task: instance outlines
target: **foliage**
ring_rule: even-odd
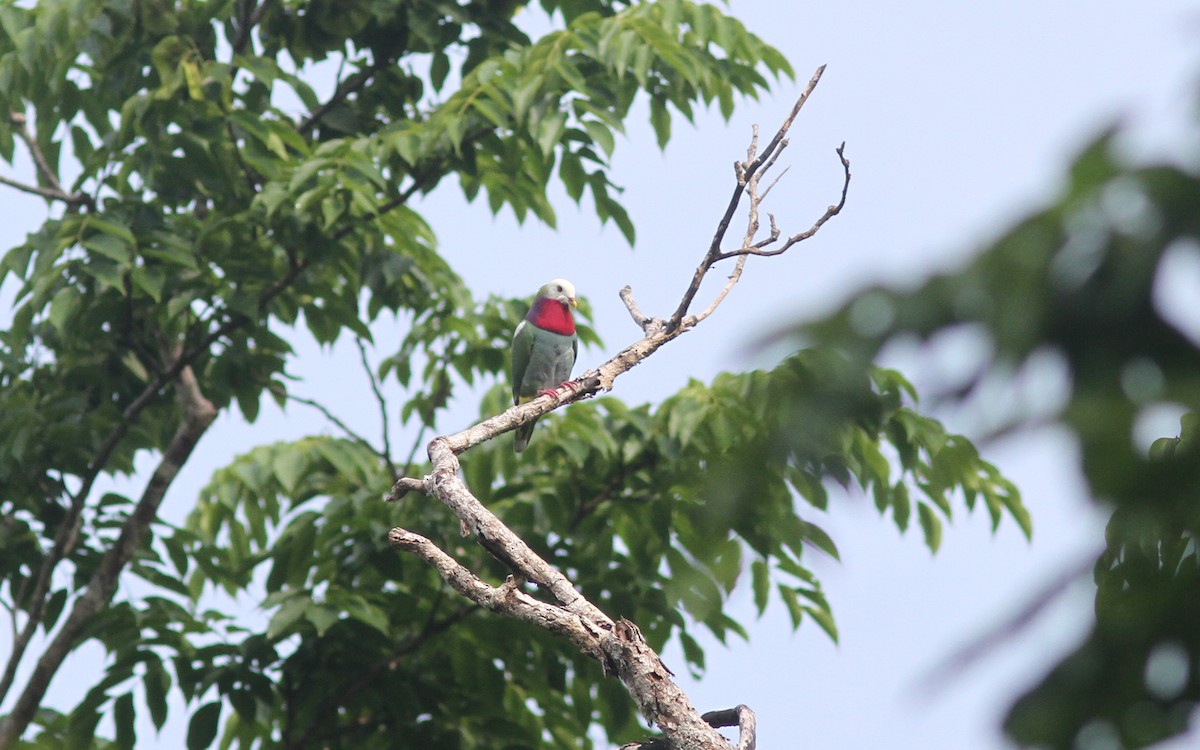
[[[70,713],[42,710],[17,732],[38,747],[136,746],[139,712],[161,729],[179,697],[189,706],[188,747],[589,747],[597,725],[612,739],[635,738],[642,729],[621,686],[546,633],[478,613],[450,594],[424,565],[388,549],[384,535],[396,523],[422,530],[467,562],[504,575],[429,503],[380,504],[398,466],[386,449],[356,438],[305,437],[252,450],[215,474],[182,527],[152,522],[159,498],[189,454],[186,409],[169,396],[186,372],[216,409],[255,420],[265,394],[286,404],[293,336],[299,328],[326,344],[346,334],[370,344],[372,321],[394,314],[410,332],[375,375],[397,381],[407,398],[397,409],[411,431],[433,427],[452,394],[495,381],[522,305],[516,300],[477,300],[437,252],[435,233],[408,202],[454,176],[468,196],[553,225],[547,190],[554,180],[634,242],[634,232],[609,173],[609,160],[634,102],[644,96],[659,144],[669,139],[672,116],[713,104],[728,116],[738,95],[752,96],[790,69],[783,57],[717,8],[687,1],[541,0],[551,30],[533,40],[513,21],[530,3],[349,0],[200,2],[49,0],[35,4],[0,2],[0,112],[0,159],[34,156],[38,183],[20,188],[48,197],[50,218],[0,260],[0,279],[19,286],[13,323],[0,334],[0,592],[21,634],[80,631],[69,647],[94,638],[109,656],[104,672]],[[798,353],[774,370],[694,383],[656,409],[603,400],[549,420],[522,463],[498,440],[463,457],[473,488],[604,607],[634,618],[656,646],[677,635],[697,671],[704,657],[688,630],[696,621],[720,636],[745,633],[722,609],[747,562],[760,611],[775,590],[797,624],[808,618],[835,635],[829,606],[801,557],[806,544],[836,556],[833,540],[796,510],[796,496],[821,509],[828,479],[859,486],[904,529],[914,509],[932,549],[954,496],[1029,524],[1014,490],[967,443],[916,412],[904,378],[821,351]],[[98,478],[133,473],[135,458],[158,462],[140,498],[92,492]],[[134,592],[103,593],[124,568],[139,578]],[[106,568],[127,538],[140,539],[131,560]],[[233,613],[258,594],[266,622]],[[79,623],[80,605],[99,598],[106,607]],[[95,738],[101,716],[112,716],[114,737]],[[498,412],[505,399],[493,389],[482,410]]]
[[[1195,267],[1200,258],[1200,176],[1174,165],[1128,166],[1119,158],[1111,131],[1096,140],[1075,160],[1060,198],[1018,223],[964,268],[907,292],[873,289],[828,319],[807,328],[807,336],[854,347],[867,356],[888,342],[915,335],[935,346],[941,336],[966,331],[987,343],[976,370],[941,398],[971,403],[985,389],[1005,389],[1019,405],[1021,376],[1055,369],[1066,373],[1069,389],[1062,401],[1037,411],[1012,408],[996,426],[996,432],[1015,430],[1029,422],[1051,420],[1069,429],[1079,445],[1081,468],[1094,498],[1112,511],[1104,553],[1096,563],[1096,622],[1087,639],[1014,706],[1004,726],[1022,744],[1066,749],[1084,746],[1141,747],[1185,730],[1200,695],[1200,552],[1195,541],[1200,530],[1200,421],[1200,343],[1195,326],[1195,296],[1182,305],[1164,289],[1191,276],[1191,293],[1195,292]],[[1138,419],[1163,407],[1185,412],[1179,437],[1163,437],[1147,450],[1135,442]]]
[[[693,670],[702,672],[705,660],[685,614],[723,640],[731,633],[746,638],[745,629],[722,609],[749,564],[758,611],[767,607],[772,583],[796,624],[809,617],[836,639],[832,613],[817,580],[802,562],[806,546],[837,557],[835,544],[819,527],[796,514],[794,494],[823,509],[826,476],[860,485],[905,528],[915,494],[928,544],[936,546],[952,487],[985,497],[996,521],[1005,506],[1027,524],[1015,490],[958,438],[901,404],[907,384],[896,372],[864,370],[830,352],[801,352],[773,370],[721,376],[711,387],[695,382],[659,406],[631,408],[612,398],[582,403],[547,419],[527,455],[516,456],[507,440],[491,441],[463,456],[464,476],[483,501],[540,554],[559,565],[589,599],[605,610],[633,618],[656,649],[677,635]],[[502,715],[513,721],[523,700],[536,699],[541,720],[509,727],[509,741],[537,747],[543,728],[555,736],[552,746],[579,734],[575,721],[598,722],[614,740],[635,739],[641,731],[621,690],[597,689],[598,669],[546,634],[529,628],[504,636],[514,626],[472,613],[447,595],[438,576],[417,561],[398,556],[382,541],[390,527],[420,528],[471,568],[502,578],[507,571],[480,548],[463,543],[441,507],[412,496],[390,510],[378,504],[378,490],[389,482],[376,457],[351,440],[306,438],[256,449],[215,475],[187,526],[164,541],[195,598],[210,584],[236,594],[265,572],[266,605],[274,612],[265,633],[250,633],[241,649],[231,648],[209,667],[261,685],[228,730],[251,737],[288,720],[279,713],[281,703],[314,720],[304,733],[323,737],[368,722],[381,726],[420,726],[428,743],[440,744],[474,721],[493,727]],[[484,415],[502,410],[509,396],[501,384],[484,400]],[[887,438],[905,458],[896,472],[880,451]],[[503,706],[477,700],[479,683],[504,696]],[[473,687],[458,698],[443,694],[464,681]],[[444,709],[422,719],[433,696]],[[413,644],[436,638],[437,648],[416,650]],[[330,673],[355,675],[354,679],[328,680]],[[251,724],[254,716],[270,717],[261,727]]]

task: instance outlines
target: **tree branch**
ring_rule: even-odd
[[[116,542],[102,557],[84,592],[75,602],[67,618],[38,661],[23,691],[9,713],[0,723],[0,750],[5,750],[18,740],[36,713],[54,676],[78,641],[80,635],[90,620],[106,607],[117,587],[119,574],[134,556],[157,512],[168,488],[217,414],[217,408],[203,396],[191,367],[186,365],[179,373],[176,388],[183,414],[183,418],[133,511],[123,524]]]
[[[186,375],[195,383],[191,368],[192,362],[218,341],[251,322],[250,316],[233,314],[193,346],[183,348],[170,367],[158,372],[153,379],[124,409],[118,422],[100,445],[80,480],[80,487],[71,497],[71,503],[60,526],[51,549],[38,567],[32,592],[24,605],[28,616],[25,626],[14,639],[14,648],[0,677],[0,701],[8,694],[26,650],[43,617],[54,569],[75,549],[82,524],[82,515],[91,489],[116,448],[128,433],[143,410],[148,407],[168,384]],[[42,657],[21,698],[36,692],[36,683],[42,683],[41,693],[74,645],[72,638],[64,638],[65,626]],[[27,144],[44,175],[63,194],[51,196],[76,205],[91,205],[91,197],[83,194],[68,197],[61,188],[25,125],[25,115],[14,112],[9,115],[19,128],[18,133]],[[304,258],[293,259],[286,274],[272,282],[261,294],[258,305],[260,315],[265,313],[273,299],[288,288],[309,265]],[[417,174],[408,188],[388,201],[368,220],[377,218],[404,203],[423,187],[437,170],[436,162]],[[16,717],[15,709],[0,725],[0,750],[8,747],[28,725],[31,716]],[[89,600],[84,609],[86,593],[72,608],[72,615],[89,607],[101,607],[111,599],[112,591],[99,602]],[[348,224],[334,234],[333,239],[340,240],[353,231],[355,224]],[[266,0],[253,15],[255,24],[272,0]],[[116,573],[128,563],[126,559],[117,566]],[[97,590],[89,583],[88,592]]]
[[[349,438],[382,459],[387,459],[387,454],[382,451],[339,418],[329,409],[315,400],[288,393],[283,393],[284,398],[314,409],[344,433]]]
[[[510,577],[500,588],[488,585],[425,537],[396,527],[389,534],[389,541],[395,547],[413,553],[429,564],[460,594],[488,610],[533,624],[568,639],[583,653],[599,661],[607,674],[618,676],[627,686],[649,721],[670,732],[676,750],[695,750],[721,747],[725,741],[691,706],[682,690],[670,679],[671,674],[632,623],[622,618],[614,622],[579,595],[567,579],[539,558],[512,532],[465,491],[464,487],[454,489],[453,496],[464,503],[454,511],[479,517],[481,525],[474,528],[481,539],[486,535],[515,559],[531,563],[546,579],[539,584],[550,591],[560,604],[543,602],[520,590],[517,579]],[[457,459],[442,446],[442,455],[457,463]],[[564,593],[571,602],[563,601]],[[462,481],[452,478],[449,483]]]
[[[0,701],[6,696],[12,685],[17,670],[32,637],[41,623],[54,570],[75,548],[82,525],[82,515],[91,489],[116,448],[131,428],[143,410],[149,406],[167,384],[181,377],[185,371],[190,372],[191,362],[218,340],[249,322],[245,316],[234,316],[210,333],[196,346],[184,349],[174,360],[172,366],[160,372],[123,411],[117,424],[101,444],[81,478],[80,488],[71,496],[71,503],[56,534],[54,544],[37,569],[33,591],[25,602],[28,619],[14,645],[0,681]],[[289,286],[306,267],[304,260],[294,262],[288,273],[268,286],[259,300],[259,310],[264,310],[271,300]],[[3,725],[0,725],[0,750],[4,748]]]
[[[839,214],[845,204],[851,177],[849,160],[844,156],[845,143],[843,143],[835,150],[843,166],[844,178],[840,201],[836,204],[830,205],[809,229],[788,238],[783,246],[770,250],[762,249],[778,239],[778,232],[773,223],[773,235],[766,240],[753,244],[749,241],[744,242],[742,248],[734,251],[718,253],[713,262],[733,257],[752,255],[765,257],[769,257],[782,254],[799,242],[806,240],[816,234],[827,221]]]
[[[619,294],[644,336],[602,365],[548,394],[509,409],[457,433],[436,438],[427,446],[433,471],[422,479],[400,477],[387,497],[394,501],[413,489],[435,497],[457,515],[464,534],[474,534],[478,543],[513,573],[501,587],[491,586],[424,536],[395,527],[388,536],[391,545],[420,557],[460,594],[490,611],[532,623],[569,640],[581,653],[600,662],[606,674],[620,678],[648,721],[664,732],[660,747],[676,750],[716,750],[730,747],[714,727],[738,724],[741,734],[738,746],[741,750],[753,750],[755,743],[754,713],[744,706],[701,716],[673,680],[671,673],[644,640],[635,625],[624,618],[614,621],[581,595],[563,573],[531,550],[526,543],[477,500],[461,477],[458,455],[470,448],[561,406],[611,389],[616,378],[710,315],[734,286],[749,254],[741,254],[727,283],[715,301],[700,315],[684,318],[705,275],[721,253],[721,242],[743,194],[751,197],[744,245],[751,245],[759,228],[759,204],[767,191],[759,193],[759,180],[775,163],[789,127],[820,78],[822,66],[762,155],[757,155],[758,133],[755,128],[746,161],[737,165],[738,183],[712,242],[672,318],[666,322],[643,314],[627,286]],[[525,582],[535,583],[554,600],[545,602],[522,591]],[[780,235],[772,216],[772,238]],[[809,234],[838,212],[833,210]],[[603,502],[605,492],[595,502]]]
[[[757,131],[751,143],[746,161],[735,163],[736,184],[726,209],[719,222],[708,251],[694,273],[692,281],[682,297],[679,305],[666,324],[667,331],[673,331],[684,325],[684,318],[706,275],[721,253],[720,249],[733,216],[739,205],[748,183],[764,165],[768,163],[779,148],[796,117],[821,79],[825,69],[823,64],[817,70],[779,129],[761,154],[755,157],[757,149]]]
[[[251,38],[251,33],[253,29],[262,19],[273,0],[266,0],[260,5],[256,5],[255,0],[239,0],[239,10],[237,15],[238,25],[236,35],[231,41],[231,45],[234,55],[239,55],[243,53]]]
[[[739,739],[735,750],[755,750],[756,744],[756,718],[754,713],[748,706],[739,705],[731,709],[724,709],[707,712],[700,717],[714,728],[737,726],[739,730]],[[654,739],[639,743],[630,743],[622,746],[619,750],[672,750],[670,740],[664,737]]]
[[[385,66],[386,62],[373,60],[366,67],[349,76],[346,80],[339,83],[330,98],[298,125],[298,132],[305,137],[310,136],[312,131],[329,112],[351,95],[363,89],[376,73]]]
[[[14,111],[9,113],[10,121],[15,127],[16,134],[25,144],[29,151],[40,180],[50,187],[29,185],[4,177],[0,177],[0,184],[7,185],[23,192],[38,195],[49,200],[60,200],[67,204],[70,210],[80,206],[95,207],[92,197],[82,192],[68,193],[64,190],[56,174],[50,167],[28,126],[25,114]]]
[[[366,348],[361,338],[355,338],[360,354],[360,360],[368,377],[372,392],[379,407],[381,421],[382,457],[394,482],[400,475],[393,461],[390,440],[389,409],[378,380],[369,362]]]

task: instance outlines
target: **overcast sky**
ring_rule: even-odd
[[[961,260],[1007,223],[1053,194],[1071,152],[1118,115],[1132,125],[1131,151],[1142,154],[1178,151],[1196,77],[1200,16],[1183,0],[1136,3],[1101,0],[1016,0],[986,5],[944,1],[804,3],[787,0],[733,0],[730,11],[789,57],[798,76],[758,102],[743,102],[728,125],[715,112],[675,124],[672,144],[661,154],[648,127],[634,123],[618,146],[614,174],[639,232],[636,249],[560,194],[558,231],[489,215],[485,204],[466,205],[452,180],[419,206],[437,233],[444,253],[478,294],[529,295],[545,280],[564,275],[591,299],[606,349],[581,352],[578,372],[595,365],[638,336],[616,295],[628,283],[646,313],[662,315],[673,309],[709,239],[732,186],[732,162],[744,155],[752,123],[774,130],[817,65],[828,64],[824,79],[795,125],[783,163],[792,167],[768,205],[786,234],[805,228],[838,196],[841,170],[832,150],[843,140],[855,174],[846,210],[816,237],[779,258],[752,260],[742,282],[713,318],[619,380],[614,396],[633,403],[664,398],[692,377],[708,380],[718,371],[773,364],[745,347],[756,335],[786,321],[817,315],[869,282],[908,284]],[[838,542],[843,562],[811,558],[827,590],[843,637],[838,647],[811,624],[793,634],[778,602],[757,622],[745,594],[733,605],[752,633],[751,644],[710,645],[705,679],[692,685],[677,651],[666,654],[701,711],[744,703],[757,710],[763,750],[789,748],[1003,748],[996,726],[1015,693],[1041,675],[1089,626],[1092,590],[1086,581],[1069,592],[1019,639],[931,693],[918,683],[941,659],[1014,610],[1049,580],[1084,559],[1100,543],[1104,516],[1088,503],[1069,440],[1049,429],[986,446],[984,453],[1018,483],[1034,516],[1034,540],[1029,544],[1008,520],[993,537],[985,514],[957,515],[937,556],[931,556],[915,529],[903,537],[862,498],[847,498],[826,514],[810,513]],[[253,445],[329,430],[316,415],[297,409],[283,415],[268,404],[254,426],[223,416],[169,494],[165,514],[180,518],[211,471]],[[346,372],[341,354],[304,346],[296,393],[325,400],[347,420],[373,435],[376,415],[356,372]],[[0,243],[9,248],[41,220],[38,206],[6,192]],[[81,691],[60,675],[52,692],[61,707],[73,705]],[[184,722],[156,742],[142,729],[140,747],[179,747]],[[447,418],[447,430],[459,429],[476,413],[474,403],[460,403]],[[379,327],[380,359],[401,334]],[[392,444],[407,445],[412,435],[398,427]]]

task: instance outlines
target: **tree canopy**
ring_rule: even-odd
[[[288,369],[300,329],[326,344],[348,336],[383,359],[370,377],[402,387],[404,403],[379,402],[413,444],[458,427],[438,421],[453,395],[480,393],[481,418],[504,412],[508,340],[528,301],[477,296],[439,253],[435,230],[410,202],[454,180],[469,199],[554,225],[553,187],[637,241],[609,167],[625,124],[643,100],[660,146],[670,139],[672,120],[710,106],[724,114],[794,71],[781,54],[719,8],[686,0],[522,2],[229,0],[225,2],[51,0],[0,4],[0,159],[32,158],[36,179],[5,185],[46,198],[49,218],[0,261],[0,280],[19,286],[13,320],[0,335],[0,592],[17,636],[0,682],[0,747],[136,747],[139,715],[160,727],[185,704],[189,747],[582,747],[643,740],[650,732],[625,686],[563,637],[495,614],[457,593],[427,561],[388,545],[389,530],[414,529],[480,577],[498,584],[513,570],[436,502],[380,501],[398,479],[426,475],[432,464],[355,433],[308,435],[251,449],[214,473],[181,525],[158,518],[158,507],[200,439],[219,439],[216,416],[235,410],[253,422],[265,398],[296,405]],[[503,437],[462,453],[462,480],[483,504],[602,611],[633,623],[652,650],[677,639],[693,671],[705,666],[695,631],[748,637],[723,606],[736,586],[750,586],[758,612],[775,605],[837,637],[836,623],[805,551],[838,552],[808,512],[828,504],[828,482],[858,487],[902,530],[915,523],[933,550],[955,503],[1031,526],[1018,492],[970,443],[921,411],[905,376],[870,362],[886,341],[968,325],[993,346],[980,376],[1004,378],[1046,351],[1072,376],[1071,398],[1051,415],[1076,433],[1093,493],[1115,509],[1106,552],[1097,565],[1097,626],[1085,645],[1014,708],[1006,728],[1019,742],[1067,748],[1092,735],[1139,747],[1183,728],[1197,691],[1194,417],[1145,457],[1130,443],[1130,426],[1149,403],[1197,404],[1195,347],[1152,293],[1163,263],[1194,253],[1196,177],[1177,167],[1126,167],[1102,138],[1080,157],[1061,201],[1023,222],[965,269],[910,292],[871,289],[828,320],[803,327],[803,346],[770,368],[693,382],[657,405],[626,392],[576,404],[544,420],[529,451],[517,458]],[[109,656],[82,703],[61,713],[45,704],[47,688],[89,639]],[[147,457],[155,467],[134,497],[95,490],[102,478],[129,474]],[[405,322],[402,342],[374,342],[371,325],[387,314]],[[245,617],[227,598],[262,590],[265,618]],[[742,263],[747,255],[717,247],[713,262]],[[113,736],[97,737],[101,716],[112,717]]]

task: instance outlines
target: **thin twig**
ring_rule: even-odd
[[[243,157],[232,121],[227,120],[225,123],[225,130],[237,162],[246,184],[252,194],[258,193],[258,187],[261,177],[257,172],[250,167]]]
[[[314,400],[285,392],[284,397],[289,401],[293,401],[314,409],[343,432],[352,440],[366,448],[373,454],[381,458],[386,458],[384,453],[363,436],[359,434],[322,404]]]
[[[37,172],[43,182],[50,187],[30,185],[5,177],[0,177],[0,184],[4,184],[26,193],[37,195],[50,200],[60,200],[66,203],[71,210],[80,206],[92,207],[94,203],[92,197],[82,192],[71,194],[64,190],[56,174],[50,167],[35,138],[28,127],[28,122],[24,113],[13,111],[9,114],[10,121],[15,127],[15,133],[24,143],[29,151]]]
[[[844,142],[835,150],[843,166],[844,178],[840,199],[837,204],[830,205],[809,229],[788,238],[783,246],[768,251],[757,245],[745,244],[738,250],[720,253],[714,256],[714,262],[733,257],[753,255],[764,257],[770,257],[782,254],[799,242],[809,239],[817,233],[827,221],[839,214],[844,207],[846,200],[851,177],[849,160],[844,155]]]
[[[70,202],[72,197],[59,190],[37,186],[25,184],[4,176],[0,176],[0,183],[16,189],[23,192],[35,195],[52,200],[61,200],[66,202]]]
[[[743,239],[743,246],[751,244],[760,227],[759,213],[762,197],[759,193],[759,185],[761,178],[776,162],[778,156],[788,144],[786,138],[778,139],[779,146],[761,169],[743,174],[742,182],[748,199],[747,225]],[[697,315],[690,316],[684,319],[683,328],[688,329],[693,327],[713,313],[739,281],[746,264],[746,257],[738,259],[721,290],[707,308]],[[758,140],[758,130],[755,126],[747,160],[750,163],[755,157],[755,151]],[[778,230],[772,217],[772,237],[778,237]]]
[[[12,124],[16,126],[16,133],[26,145],[30,152],[36,168],[43,181],[47,184],[57,193],[62,195],[66,194],[56,174],[50,167],[45,157],[28,127],[27,118],[22,112],[11,112],[10,117]]]
[[[368,377],[371,389],[378,404],[381,418],[382,443],[383,447],[381,455],[388,469],[393,481],[400,476],[394,464],[391,456],[389,408],[373,369],[369,362],[366,348],[362,338],[358,336],[355,340],[360,353],[360,360]]]
[[[266,0],[260,5],[256,6],[255,0],[241,0],[238,16],[239,25],[235,36],[231,43],[231,47],[235,55],[241,55],[251,39],[251,33],[253,29],[262,19],[273,0]]]
[[[627,285],[620,290],[619,295],[635,323],[644,333],[651,333],[653,328],[661,328],[664,322],[659,319],[650,317],[643,314],[633,297],[631,286]]]
[[[346,98],[362,89],[367,85],[377,72],[383,69],[387,63],[380,60],[374,60],[369,64],[339,83],[330,98],[300,123],[297,129],[301,135],[310,136],[311,132],[331,110],[342,103]]]

